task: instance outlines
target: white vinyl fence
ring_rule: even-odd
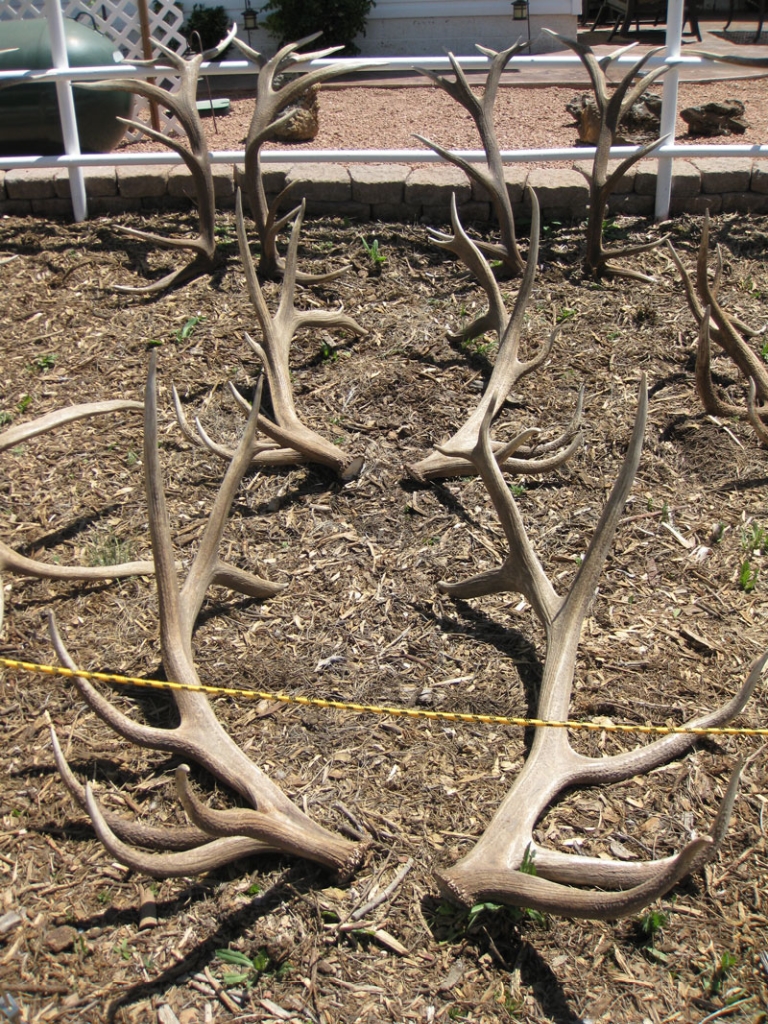
[[[107,67],[70,69],[67,65],[60,0],[45,0],[46,14],[51,35],[54,67],[47,71],[0,72],[0,88],[4,80],[15,79],[56,82],[65,143],[65,156],[0,157],[0,169],[63,167],[69,170],[74,216],[78,222],[88,217],[82,167],[108,165],[179,165],[182,160],[173,152],[81,154],[72,100],[71,82],[147,75],[154,73],[127,63]],[[650,59],[648,69],[663,63],[671,66],[664,79],[660,136],[674,138],[680,65],[708,63],[701,58],[681,55],[684,0],[668,0],[666,52]],[[659,164],[655,210],[656,218],[665,220],[669,211],[674,158],[707,158],[768,157],[768,145],[677,145],[668,141],[653,153]],[[326,150],[296,151],[272,150],[262,153],[263,163],[341,162],[348,163],[427,163],[440,161],[438,155],[423,149],[400,150]],[[421,67],[450,71],[446,56],[381,59],[347,59],[350,70],[399,71]],[[504,162],[591,161],[595,152],[593,147],[504,151]],[[581,65],[578,56],[535,55],[513,57],[509,67],[546,69]],[[258,73],[257,67],[245,61],[203,64],[204,75]],[[229,164],[244,161],[243,150],[212,153],[213,162]],[[483,70],[489,65],[485,57],[461,58],[460,63],[466,70]],[[485,162],[484,151],[458,151],[467,161]],[[621,159],[635,151],[635,147],[614,147],[610,155]],[[631,66],[638,58],[629,54],[618,59],[618,66]],[[331,61],[318,61],[309,67],[323,65]]]

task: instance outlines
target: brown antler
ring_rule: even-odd
[[[109,566],[71,566],[44,563],[19,554],[0,541],[0,630],[2,630],[4,611],[4,592],[2,573],[8,571],[18,575],[42,579],[53,579],[73,581],[92,581],[121,578],[137,575],[150,575],[154,573],[154,563],[150,561],[136,561]],[[20,444],[29,439],[54,430],[68,423],[95,416],[123,411],[143,411],[143,403],[127,400],[112,400],[100,402],[80,404],[47,414],[27,423],[9,429],[0,434],[0,452]]]
[[[300,54],[297,49],[315,40],[323,33],[319,32],[281,48],[270,60],[237,38],[234,42],[244,55],[259,66],[255,107],[245,144],[245,167],[241,185],[247,196],[261,246],[259,270],[264,277],[275,278],[284,272],[284,264],[277,251],[276,241],[279,231],[296,216],[298,207],[278,218],[279,206],[290,195],[291,187],[284,189],[270,205],[267,200],[261,169],[261,149],[294,116],[296,103],[303,94],[314,85],[343,74],[349,70],[346,64],[339,63],[296,74],[305,63],[331,56],[343,47],[337,46],[318,51]],[[347,270],[348,265],[326,274],[312,275],[294,271],[297,280],[302,283],[328,281]],[[289,72],[292,76],[276,89],[275,81]]]
[[[681,275],[685,293],[692,313],[699,326],[696,368],[696,388],[705,410],[713,416],[734,416],[749,420],[762,443],[768,443],[768,433],[762,421],[768,417],[768,368],[744,339],[741,333],[752,333],[739,321],[724,310],[718,296],[723,264],[719,256],[714,279],[710,281],[708,266],[709,242],[709,214],[705,213],[697,261],[695,291],[687,270],[672,246],[667,246]],[[746,408],[722,400],[711,378],[710,340],[714,340],[736,364],[749,383]]]
[[[472,326],[482,325],[482,331],[493,330],[499,334],[500,342],[493,370],[482,399],[464,424],[445,445],[418,462],[407,467],[408,474],[420,482],[430,479],[472,474],[476,471],[473,462],[464,455],[450,456],[448,450],[462,452],[469,450],[475,442],[479,428],[489,410],[492,420],[499,413],[509,392],[517,381],[543,364],[549,355],[556,336],[555,330],[531,360],[524,361],[519,358],[520,341],[527,305],[534,285],[539,246],[540,211],[535,193],[530,189],[532,208],[531,239],[525,271],[511,317],[507,315],[501,295],[490,268],[479,248],[464,232],[459,221],[454,200],[452,204],[453,236],[432,232],[437,245],[456,253],[479,279],[489,298],[489,311]],[[564,434],[546,446],[525,449],[521,447],[530,435],[518,439],[509,446],[496,446],[495,455],[513,472],[535,475],[549,471],[564,463],[581,443],[581,436],[578,432],[582,400],[580,396],[572,423]],[[517,451],[518,459],[510,458]]]
[[[196,104],[199,72],[202,62],[214,59],[234,40],[236,29],[234,25],[228,35],[214,48],[186,58],[155,40],[154,45],[163,53],[179,77],[179,91],[174,93],[143,79],[123,79],[91,83],[86,86],[93,89],[121,89],[135,93],[172,110],[186,133],[189,149],[181,143],[141,122],[120,118],[126,124],[170,148],[180,156],[190,171],[195,186],[199,221],[199,234],[197,238],[174,239],[128,227],[118,227],[124,234],[168,248],[189,249],[195,254],[190,262],[149,285],[137,287],[114,285],[115,291],[148,294],[160,292],[172,286],[185,283],[213,269],[216,246],[215,235],[215,197],[210,153],[203,126]],[[159,74],[166,69],[155,60],[135,61],[136,66],[157,68]]]
[[[578,785],[603,785],[646,772],[691,748],[696,736],[685,734],[670,735],[628,753],[601,758],[587,757],[572,750],[566,729],[537,727],[529,758],[478,844],[454,866],[438,874],[438,883],[446,895],[466,905],[491,900],[571,917],[616,918],[637,912],[715,854],[728,822],[740,769],[736,769],[711,836],[692,840],[678,855],[648,864],[632,864],[565,855],[540,848],[533,840],[533,827],[549,803],[566,788]],[[564,598],[555,592],[530,542],[517,507],[494,456],[489,436],[491,413],[486,414],[474,450],[461,453],[474,461],[491,497],[511,548],[502,567],[459,584],[441,584],[442,591],[459,599],[504,591],[522,592],[546,630],[547,650],[536,715],[539,720],[560,721],[567,720],[580,632],[595,594],[598,579],[640,460],[647,409],[647,392],[643,381],[634,429],[625,461],[576,578]],[[688,723],[695,728],[725,724],[740,712],[759,681],[768,653],[756,663],[738,694],[723,708]],[[535,875],[520,870],[524,862],[535,867]],[[598,893],[593,887],[622,891]]]
[[[128,837],[163,846],[184,846],[202,836],[193,849],[154,854],[135,849],[115,835],[88,786],[73,785],[57,743],[53,746],[65,781],[78,802],[84,802],[102,842],[114,856],[136,870],[163,877],[198,873],[256,851],[279,850],[315,861],[347,875],[356,868],[364,847],[344,840],[311,821],[260,770],[224,731],[203,693],[184,690],[173,691],[181,722],[168,729],[147,726],[120,712],[85,679],[78,676],[75,683],[88,706],[122,737],[143,747],[171,752],[196,761],[227,786],[242,795],[254,808],[213,812],[203,807],[189,789],[184,768],[177,772],[177,787],[181,800],[199,831],[172,829],[165,843],[163,830],[128,830]],[[229,510],[249,462],[261,395],[257,395],[244,435],[222,483],[195,558],[182,587],[177,582],[157,444],[156,357],[153,352],[146,391],[144,456],[150,531],[156,567],[163,666],[168,679],[193,687],[201,685],[192,656],[192,632],[208,587],[215,583],[253,597],[268,597],[284,588],[221,561],[218,551]],[[54,627],[53,638],[58,655],[67,666],[77,671]]]
[[[634,164],[648,155],[666,140],[660,138],[643,146],[634,154],[621,161],[612,172],[608,173],[610,153],[621,120],[646,89],[669,68],[662,66],[640,76],[639,72],[650,58],[664,48],[660,47],[651,49],[632,66],[611,92],[606,77],[606,70],[611,63],[634,47],[635,43],[621,48],[610,54],[598,58],[589,46],[544,29],[579,56],[590,78],[600,119],[599,133],[591,174],[588,178],[590,191],[588,218],[586,233],[585,270],[587,275],[596,279],[614,276],[624,277],[652,283],[653,278],[637,270],[617,265],[613,260],[632,256],[651,250],[663,242],[664,238],[645,244],[621,248],[605,249],[603,243],[603,227],[609,198],[619,181]]]
[[[475,48],[489,58],[490,66],[481,100],[474,94],[460,65],[452,53],[447,54],[455,75],[453,82],[428,69],[418,69],[467,110],[477,127],[486,154],[487,166],[470,163],[444,147],[419,135],[414,136],[443,158],[461,169],[488,192],[499,222],[501,245],[478,241],[477,246],[485,256],[500,261],[507,274],[518,275],[523,273],[525,265],[517,244],[513,212],[494,123],[493,110],[502,73],[511,59],[529,43],[521,38],[510,47],[499,52],[479,45]]]
[[[236,204],[236,216],[239,245],[245,271],[248,290],[261,330],[261,341],[257,343],[247,333],[245,338],[262,363],[266,373],[274,421],[260,413],[258,427],[270,438],[271,442],[254,441],[250,461],[256,465],[275,465],[311,462],[330,466],[345,482],[359,475],[363,465],[363,456],[351,456],[308,427],[301,421],[295,406],[289,363],[291,342],[297,330],[304,327],[343,327],[363,337],[367,332],[343,312],[320,310],[301,311],[295,308],[297,250],[304,211],[304,203],[298,208],[292,228],[278,308],[274,315],[270,313],[251,256],[243,218],[241,193],[238,189]],[[189,427],[176,394],[175,401],[178,421],[185,435],[195,443],[201,443],[223,458],[232,458],[232,452],[212,442],[199,424],[197,436]]]

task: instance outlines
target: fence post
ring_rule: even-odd
[[[56,79],[57,98],[65,150],[66,155],[77,157],[81,155],[71,81],[67,79]],[[65,70],[69,67],[63,16],[60,5],[60,0],[46,0],[46,17],[51,46],[53,65],[56,70]],[[71,166],[68,171],[74,218],[77,223],[87,219],[87,203],[83,169],[79,166]]]
[[[660,137],[671,136],[667,141],[674,141],[678,102],[679,67],[675,64],[669,69],[664,78],[660,124]],[[680,57],[684,14],[684,0],[667,0],[666,60],[671,61]],[[658,159],[656,196],[655,203],[655,216],[657,220],[665,220],[669,214],[673,165],[673,157],[661,156]]]

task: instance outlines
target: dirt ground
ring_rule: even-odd
[[[87,710],[68,681],[5,668],[0,676],[1,882],[0,992],[14,996],[24,1021],[287,1021],[316,1022],[497,1021],[622,1024],[767,1019],[768,879],[765,746],[759,737],[708,738],[681,760],[620,785],[569,792],[538,822],[536,841],[559,850],[630,859],[662,857],[709,828],[737,757],[747,760],[730,830],[714,863],[676,887],[646,915],[617,922],[578,922],[486,906],[468,914],[440,901],[431,873],[471,849],[523,762],[532,736],[514,728],[391,718],[215,697],[216,713],[253,760],[320,823],[371,842],[371,858],[348,884],[288,856],[246,860],[202,877],[154,882],[121,867],[101,846],[54,769],[45,713],[51,716],[73,769],[110,810],[156,824],[185,821],[173,789],[174,757],[130,747]],[[438,580],[457,580],[500,563],[505,539],[481,483],[470,478],[416,486],[403,471],[461,424],[483,389],[496,351],[492,337],[453,346],[445,334],[483,306],[484,298],[454,259],[430,246],[422,227],[313,221],[305,227],[300,266],[310,270],[351,262],[346,276],[301,291],[302,306],[343,307],[369,331],[363,339],[326,331],[297,338],[291,362],[298,405],[308,423],[366,461],[362,476],[344,487],[322,467],[252,472],[241,489],[224,539],[226,558],[289,585],[280,597],[259,603],[212,590],[195,635],[196,662],[204,682],[371,703],[520,716],[533,713],[544,657],[542,629],[517,594],[454,602],[436,590]],[[627,446],[641,373],[647,374],[652,394],[643,460],[580,645],[572,718],[677,724],[728,701],[768,642],[768,462],[748,426],[713,419],[701,410],[693,384],[695,329],[672,264],[662,248],[641,258],[657,283],[590,283],[580,279],[581,227],[547,225],[527,323],[529,350],[561,324],[551,359],[509,396],[495,436],[534,424],[553,437],[570,418],[580,385],[585,385],[585,443],[564,470],[513,481],[521,512],[548,572],[561,592],[573,577]],[[188,566],[224,471],[224,462],[181,437],[170,403],[171,382],[214,438],[231,443],[243,425],[226,385],[251,388],[259,371],[243,333],[256,331],[229,215],[221,216],[217,274],[154,300],[115,294],[111,283],[139,283],[173,258],[116,234],[117,217],[76,226],[37,219],[0,219],[0,305],[0,410],[7,427],[81,400],[141,396],[151,348],[159,350],[162,455],[178,561]],[[41,560],[90,564],[150,556],[143,486],[141,417],[127,414],[76,423],[1,454],[2,541]],[[157,609],[151,577],[91,586],[32,581],[6,575],[2,657],[55,661],[45,622],[50,609],[80,667],[140,676],[159,672]],[[712,239],[723,247],[725,307],[760,329],[766,324],[768,220],[734,216],[715,219]],[[173,720],[169,697],[136,688],[104,691],[121,707],[161,725]],[[572,735],[577,750],[612,753],[646,740],[609,732]],[[701,223],[685,218],[665,226],[688,264],[693,265]],[[350,927],[351,915],[413,860],[412,868],[387,900]],[[730,362],[716,358],[716,379],[734,402],[745,390]],[[195,229],[190,215],[173,213],[142,224],[175,235]],[[737,721],[748,728],[768,725],[763,687]],[[611,236],[646,239],[659,229],[646,221],[612,223]],[[193,782],[205,799],[224,807],[233,799],[198,771]],[[157,926],[139,929],[142,904],[156,902]],[[361,242],[375,239],[386,262],[373,267]],[[216,952],[229,949],[248,958],[235,966]]]

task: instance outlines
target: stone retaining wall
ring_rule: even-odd
[[[295,182],[292,197],[306,197],[309,215],[439,224],[448,221],[451,194],[455,193],[462,221],[481,223],[492,219],[488,195],[456,168],[435,164],[415,167],[397,164],[362,165],[288,164],[265,166],[265,184],[269,195],[276,195],[287,185]],[[720,159],[675,160],[670,214],[712,212],[768,213],[768,165],[758,160]],[[188,206],[194,195],[191,176],[185,167],[93,167],[84,170],[90,215],[147,211]],[[509,165],[506,175],[516,215],[523,222],[530,216],[530,202],[524,193],[526,182],[536,190],[544,218],[571,221],[585,217],[589,190],[583,174],[573,167],[547,168]],[[65,170],[0,170],[0,215],[72,216],[68,176]],[[653,216],[656,185],[656,160],[637,163],[621,181],[610,202],[611,212],[645,216]],[[222,209],[234,206],[233,168],[222,164],[214,168],[217,203]]]

